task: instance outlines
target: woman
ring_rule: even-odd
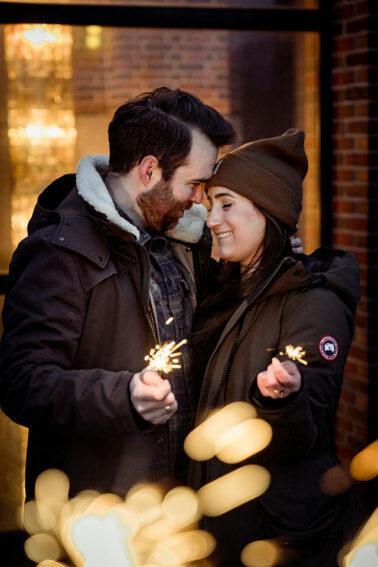
[[[279,565],[336,567],[337,552],[359,523],[358,501],[348,475],[342,468],[333,450],[333,427],[342,381],[343,369],[352,337],[356,304],[359,298],[358,265],[351,253],[319,249],[312,257],[294,256],[288,239],[296,229],[302,205],[302,183],[307,171],[307,159],[304,148],[304,132],[292,128],[281,136],[249,143],[224,156],[218,163],[213,176],[207,184],[207,194],[210,207],[207,222],[222,258],[218,277],[203,305],[199,308],[194,339],[198,346],[195,359],[200,367],[202,357],[212,349],[210,360],[202,361],[204,370],[198,409],[199,422],[210,409],[241,400],[252,402],[258,415],[270,423],[274,435],[267,448],[247,461],[265,466],[271,474],[270,487],[261,497],[217,518],[204,518],[204,527],[214,533],[218,543],[216,565],[228,566],[241,565],[240,552],[251,541],[271,539],[283,550]],[[203,463],[193,463],[192,482],[196,488],[229,472],[232,467],[215,458]],[[306,353],[306,365],[291,361],[281,354],[287,345],[302,346]]]

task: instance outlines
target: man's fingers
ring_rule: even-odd
[[[178,406],[177,401],[174,399],[172,403],[168,404],[168,403],[161,407],[157,408],[152,408],[148,410],[143,411],[141,414],[144,419],[156,425],[158,424],[162,424],[169,420],[172,416],[177,410]]]
[[[161,378],[155,371],[146,370],[134,375],[130,385],[131,399],[135,409],[144,419],[154,424],[165,423],[177,410],[177,402],[171,388],[170,382]]]
[[[156,372],[148,369],[141,371],[141,381],[145,384],[151,386],[157,386],[163,383],[164,381],[162,377]]]

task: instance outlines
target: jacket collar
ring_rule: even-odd
[[[355,305],[359,300],[359,276],[358,263],[354,254],[339,250],[335,250],[325,247],[320,247],[311,256],[301,255],[299,260],[289,256],[283,258],[264,282],[240,304],[228,321],[220,337],[216,349],[221,344],[225,337],[240,320],[249,306],[257,301],[261,301],[273,295],[290,291],[295,289],[315,287],[321,286],[332,289],[349,308],[355,309]]]
[[[119,214],[111,196],[108,191],[104,182],[104,179],[109,167],[109,160],[107,156],[98,154],[86,156],[82,158],[78,165],[76,177],[77,190],[82,199],[87,203],[96,211],[106,217],[109,222],[130,233],[138,240],[140,239],[140,229]],[[166,233],[167,236],[186,243],[197,243],[202,237],[206,215],[206,208],[202,205],[193,204],[192,208],[187,210],[174,228]]]

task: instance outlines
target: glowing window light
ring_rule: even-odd
[[[27,125],[25,129],[25,134],[27,138],[34,139],[40,138],[42,137],[43,129],[41,126],[33,125]]]
[[[58,37],[47,29],[46,26],[34,26],[34,27],[25,31],[23,35],[24,38],[35,46],[37,47],[42,45],[46,43],[53,43],[58,41]]]
[[[102,27],[100,26],[92,25],[86,27],[86,32],[85,43],[87,48],[90,49],[97,49],[101,47],[102,41]]]

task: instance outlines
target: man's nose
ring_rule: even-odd
[[[190,201],[197,204],[201,204],[203,200],[203,186],[201,185],[199,186],[194,188],[193,192],[191,196]]]

